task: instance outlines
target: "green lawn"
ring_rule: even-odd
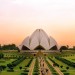
[[[19,65],[14,68],[16,71],[16,69],[19,70],[19,67],[22,66],[22,68],[26,68],[25,67],[28,63],[30,60],[31,59],[25,59],[24,61],[19,64]]]
[[[28,59],[26,59],[14,68],[14,72],[7,72],[7,69],[6,69],[1,72],[0,71],[0,75],[20,75],[23,71],[19,69],[20,65],[22,68],[25,68],[25,67],[28,63],[30,61],[29,57]],[[6,64],[5,65],[13,61],[15,59],[9,59],[11,60],[7,61],[4,63],[2,64]],[[30,67],[27,68],[28,70],[29,68]],[[2,60],[2,59],[1,58],[1,60]]]
[[[17,59],[0,59],[0,65],[7,65],[7,64],[12,62],[13,61]]]
[[[4,71],[0,72],[0,75],[20,75],[22,71],[18,70],[20,71],[10,72]]]
[[[62,70],[66,70],[66,68],[68,65],[54,58],[54,55],[55,56],[59,56],[73,62],[75,62],[75,51],[73,50],[74,51],[71,50],[67,50],[69,51],[64,51],[61,53],[59,52],[55,53],[57,52],[51,53],[50,52],[47,56],[51,57],[52,59],[61,66],[63,66],[63,68],[59,67],[61,71]],[[3,52],[4,54],[4,58],[2,59],[0,59],[0,65],[8,65],[6,64],[10,63],[15,60],[19,57],[25,56],[26,57],[33,57],[33,55],[28,53],[29,54],[25,53],[19,53],[16,51],[14,52]],[[7,68],[1,72],[0,71],[0,75],[20,75],[23,71],[23,69],[21,70],[18,68],[21,66],[23,68],[25,68],[26,64],[27,65],[31,58],[26,58],[26,59],[16,66],[14,68],[14,72],[7,72],[7,69],[9,68]],[[69,66],[69,70],[66,71],[69,73],[71,74],[69,75],[75,75],[75,68]],[[28,67],[27,67],[28,70],[30,68]],[[53,58],[52,58],[52,57],[53,57]]]
[[[61,70],[65,70],[69,73],[71,74],[69,75],[75,75],[75,71],[74,73],[75,69],[75,68],[71,67],[64,63],[58,60],[53,57],[52,60],[53,60],[57,63],[59,64],[60,71]],[[69,67],[69,70],[66,69],[66,67]],[[61,66],[63,66],[63,68],[60,67]]]
[[[72,55],[66,57],[62,57],[70,61],[75,62],[75,55],[70,56]]]

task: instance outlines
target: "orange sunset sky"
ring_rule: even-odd
[[[48,35],[54,37],[57,42],[59,46],[64,45],[69,45],[71,47],[75,45],[75,0],[0,0],[0,43],[1,45],[5,44],[9,44],[14,43],[19,46],[24,39],[26,37],[32,34],[36,29],[40,28],[44,30]]]

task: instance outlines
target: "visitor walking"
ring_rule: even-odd
[[[46,69],[46,71],[47,75],[48,75],[48,69]]]

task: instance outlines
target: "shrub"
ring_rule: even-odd
[[[37,72],[33,72],[33,75],[39,75],[39,73]]]
[[[19,69],[21,70],[22,68],[20,65]]]
[[[26,69],[25,71],[24,69],[24,72],[28,72],[30,71]]]
[[[22,75],[28,75],[28,72],[24,72],[22,73],[20,74]]]
[[[55,61],[50,58],[48,59],[51,60],[54,64],[54,65],[59,67],[59,64],[55,62]]]
[[[39,68],[34,68],[34,72],[38,72],[39,70]]]
[[[1,69],[3,70],[7,67],[5,65],[1,65],[0,68]]]
[[[66,70],[61,70],[62,72],[66,72]]]
[[[10,69],[6,71],[10,72],[14,72],[14,70],[12,69]]]
[[[69,68],[70,67],[66,67],[67,71]]]
[[[69,75],[69,73],[65,72],[64,75]]]
[[[51,64],[45,59],[46,62],[49,68],[52,72],[52,75],[59,75],[56,71],[52,66],[53,65],[49,65]]]
[[[33,75],[39,75],[39,68],[38,59],[36,58],[35,64],[33,72]]]
[[[12,68],[10,67],[15,67],[16,66],[20,63],[26,58],[24,56],[23,58],[21,57],[11,63],[7,64],[7,67]]]
[[[60,67],[63,68],[62,64]]]
[[[51,74],[53,75],[59,75],[55,72],[53,73]]]
[[[63,58],[59,57],[54,57],[57,59],[70,66],[75,68],[75,63]]]
[[[0,59],[4,57],[4,54],[2,53],[0,53]]]
[[[32,57],[31,59],[25,67],[29,67],[33,59]]]

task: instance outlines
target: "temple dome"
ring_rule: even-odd
[[[25,38],[19,48],[21,49],[19,50],[41,50],[39,49],[44,50],[48,50],[53,49],[58,50],[58,46],[56,41],[54,39],[54,37],[53,39],[50,35],[50,37],[46,34],[44,30],[40,29],[37,29],[37,31],[36,29],[30,37],[29,36]]]

